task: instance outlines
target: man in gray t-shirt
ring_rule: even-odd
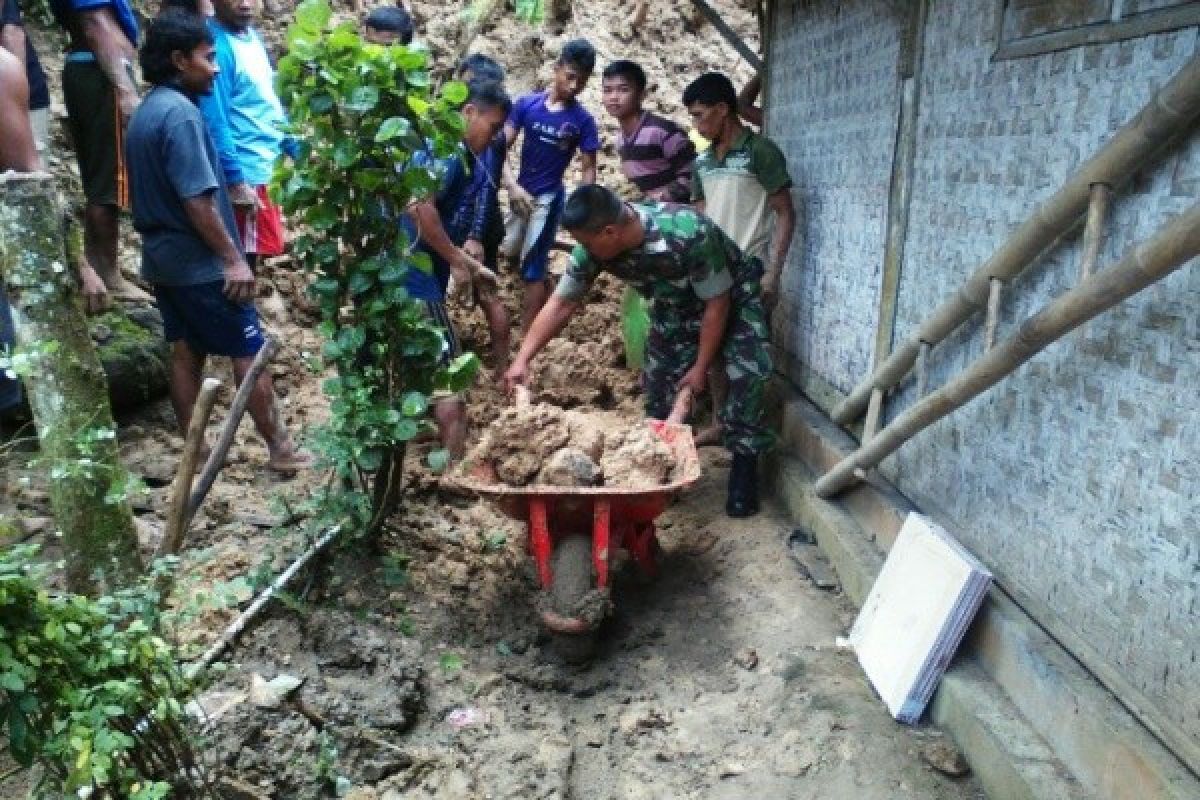
[[[166,338],[173,344],[169,394],[182,431],[187,431],[207,354],[230,356],[236,381],[240,384],[264,341],[253,300],[256,282],[238,243],[234,218],[213,144],[194,99],[210,91],[216,72],[211,35],[201,16],[169,9],[152,23],[140,56],[143,76],[155,86],[135,111],[125,140],[135,229],[143,235],[142,276],[152,285],[163,317]],[[311,465],[312,456],[297,449],[277,413],[271,373],[263,371],[250,397],[249,412],[269,451],[269,468],[290,472]]]

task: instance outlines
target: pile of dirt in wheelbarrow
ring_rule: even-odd
[[[669,483],[677,467],[675,454],[648,426],[609,415],[567,410],[545,403],[509,407],[501,410],[463,463],[466,474],[481,473],[509,486],[543,485],[571,487],[604,486],[627,488],[649,488]]]

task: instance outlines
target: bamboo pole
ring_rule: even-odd
[[[255,599],[225,630],[217,640],[199,659],[188,666],[185,674],[189,680],[195,677],[199,672],[212,664],[267,604],[275,594],[279,591],[318,553],[342,532],[342,525],[338,524],[326,531],[314,542]]]
[[[862,438],[862,443],[865,444],[878,433],[882,412],[882,403],[884,396],[884,392],[879,389],[874,389],[871,394],[868,407]]]
[[[183,524],[184,528],[196,514],[224,465],[228,453],[259,377],[279,349],[279,343],[273,336],[268,336],[239,385],[218,439],[189,495]]]
[[[190,519],[186,512],[192,484],[198,460],[205,438],[205,433],[221,384],[219,380],[212,378],[205,378],[193,408],[187,431],[181,460],[172,489],[164,536],[157,551],[156,556],[177,554],[182,544],[185,530]]]
[[[1200,253],[1200,203],[1166,224],[1156,235],[1131,251],[1115,265],[1092,276],[1048,305],[1021,325],[1014,336],[981,357],[960,375],[907,410],[866,444],[844,459],[818,480],[815,488],[818,496],[829,497],[852,484],[857,470],[873,468],[920,431],[959,408],[1000,381],[1047,346],[1068,332],[1179,268]]]
[[[1085,280],[1094,272],[1104,237],[1104,227],[1107,220],[1112,193],[1111,187],[1103,183],[1095,183],[1090,188],[1088,209],[1083,237],[1080,264],[1080,279]]]
[[[763,71],[764,65],[761,59],[728,24],[712,6],[705,0],[691,0],[695,6],[714,27],[727,42],[758,72]]]
[[[990,283],[984,333],[984,346],[985,352],[990,350],[994,347],[999,319],[1001,293],[1004,283],[998,278],[992,278]]]
[[[984,305],[992,276],[1010,283],[1043,251],[1072,228],[1087,208],[1094,183],[1118,188],[1178,134],[1188,131],[1200,112],[1200,55],[1194,57],[1161,89],[1131,121],[1122,127],[1096,155],[1082,165],[1054,195],[1041,205],[964,284],[925,319],[914,333],[833,409],[832,418],[841,425],[856,419],[866,408],[873,388],[888,390],[904,379],[915,361],[922,341],[935,346]]]

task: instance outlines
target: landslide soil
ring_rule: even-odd
[[[851,655],[832,644],[853,618],[842,595],[818,592],[783,557],[788,521],[772,509],[749,521],[730,521],[721,514],[727,457],[706,450],[703,480],[660,519],[661,574],[649,582],[628,567],[617,570],[616,606],[595,662],[580,668],[557,663],[535,617],[536,586],[524,548],[524,527],[477,500],[437,490],[437,478],[420,464],[426,446],[413,454],[405,503],[375,550],[343,549],[300,577],[227,656],[229,668],[201,699],[208,714],[201,746],[226,798],[557,798],[980,798],[972,779],[952,779],[925,766],[918,753],[944,739],[936,730],[896,726],[870,691]],[[265,472],[266,451],[244,422],[225,470],[191,528],[175,605],[187,613],[180,643],[195,651],[210,643],[249,598],[248,577],[274,575],[298,552],[295,527],[274,528],[320,476],[280,480]],[[600,63],[629,54],[644,63],[651,78],[650,107],[684,121],[678,97],[689,78],[706,69],[734,69],[739,84],[749,76],[731,49],[680,0],[651,4],[647,22],[632,32],[623,23],[631,6],[614,2],[575,3],[570,17],[532,30],[503,11],[472,46],[506,63],[513,92],[538,86],[565,38],[585,34],[598,46]],[[637,419],[637,379],[624,365],[619,330],[619,286],[601,278],[580,314],[535,366],[535,401]],[[258,307],[284,347],[271,368],[289,427],[299,431],[323,420],[326,408],[308,360],[321,348],[301,276],[282,265],[263,270]],[[119,421],[122,458],[151,488],[134,506],[146,551],[157,544],[181,443],[165,400]],[[17,450],[3,463],[0,510],[14,512],[50,558],[57,554],[42,475],[29,453]],[[438,61],[458,52],[462,2],[415,2],[419,30]],[[613,149],[613,126],[600,107],[597,79],[582,96],[602,124],[601,181],[622,186]],[[472,429],[480,432],[506,402],[495,387],[489,365],[469,400]],[[78,197],[78,179],[55,104],[54,145],[48,162],[68,196]],[[286,674],[303,682],[274,708],[256,706],[251,690],[256,675],[267,680]],[[58,98],[61,61],[54,35],[30,24]],[[486,354],[487,331],[478,312],[455,312],[465,345]],[[735,2],[713,3],[749,42],[757,39],[754,16]],[[291,3],[261,25],[277,53]],[[137,243],[126,223],[121,255],[124,271],[136,274]],[[504,297],[515,317],[520,295],[506,272]],[[21,776],[0,785],[2,796],[22,796]],[[209,371],[232,387],[227,367],[216,362]],[[227,389],[213,418],[222,419],[232,392]]]

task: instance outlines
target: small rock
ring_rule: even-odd
[[[379,794],[374,788],[368,787],[354,787],[344,796],[344,800],[379,800]]]
[[[960,777],[970,773],[970,768],[962,754],[955,746],[948,742],[939,740],[928,743],[921,749],[921,758],[928,764],[936,770],[952,777]]]
[[[279,707],[285,697],[296,689],[303,683],[303,679],[287,674],[281,674],[270,681],[266,681],[261,675],[254,673],[251,677],[251,684],[249,692],[249,699],[256,707],[269,709]]]
[[[738,776],[744,774],[746,770],[745,765],[740,762],[729,762],[721,767],[718,771],[718,778],[725,779]]]
[[[759,665],[759,658],[756,651],[752,648],[745,648],[734,656],[734,663],[740,667],[747,670],[753,670]]]
[[[188,714],[202,723],[211,723],[247,700],[247,693],[240,691],[210,691],[199,696],[187,704],[185,709]]]

